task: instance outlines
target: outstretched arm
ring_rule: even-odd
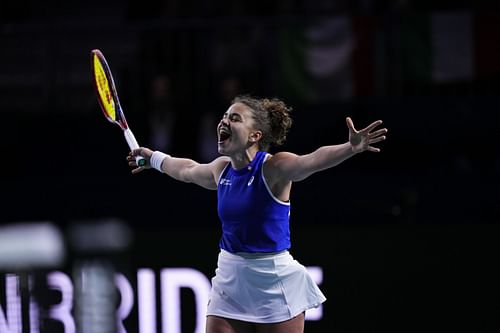
[[[162,172],[177,180],[188,183],[193,183],[208,189],[216,190],[218,178],[223,169],[230,160],[226,157],[219,157],[211,162],[206,164],[202,164],[190,159],[172,157],[168,155],[160,162],[161,173]],[[147,169],[151,168],[151,158],[153,154],[153,151],[147,148],[142,147],[131,152],[127,158],[130,166],[134,167],[131,173],[135,174]],[[147,162],[145,166],[141,167],[138,167],[135,161],[135,156],[139,156],[137,155],[144,157]]]
[[[372,146],[372,144],[385,140],[386,128],[375,130],[375,128],[382,124],[381,120],[374,122],[367,127],[359,131],[355,129],[351,118],[346,118],[347,125],[349,130],[349,141],[341,145],[324,146],[309,154],[305,155],[298,155],[286,152],[278,153],[268,160],[265,171],[267,176],[272,179],[278,179],[286,181],[299,181],[304,179],[315,173],[335,166],[358,153],[365,151],[378,152],[381,150]]]

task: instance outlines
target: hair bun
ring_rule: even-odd
[[[286,141],[286,137],[290,128],[292,124],[292,120],[290,116],[291,108],[287,106],[284,102],[278,99],[263,99],[262,101],[263,107],[268,113],[271,129],[272,139],[273,137],[272,143],[276,145],[282,145]]]
[[[245,95],[236,97],[233,101],[233,103],[240,103],[244,104],[252,110],[256,126],[263,134],[261,139],[259,142],[259,148],[266,151],[273,145],[281,145],[285,142],[287,134],[292,124],[292,120],[290,116],[292,108],[287,106],[284,102],[277,98],[267,99],[268,98],[260,99]]]

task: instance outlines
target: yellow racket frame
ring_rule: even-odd
[[[95,76],[95,81],[100,100],[104,110],[108,118],[113,121],[117,121],[115,103],[112,94],[109,82],[102,64],[99,58],[95,52],[93,55],[93,61]]]
[[[94,73],[94,82],[101,108],[106,117],[109,121],[119,125],[122,129],[127,143],[132,151],[139,148],[137,141],[134,136],[127,123],[119,102],[112,75],[104,56],[98,49],[92,50],[92,57],[91,62]],[[145,166],[147,162],[142,156],[136,156],[135,158],[138,166]]]

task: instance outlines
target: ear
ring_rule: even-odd
[[[255,132],[251,132],[249,136],[249,141],[253,143],[258,142],[262,137],[262,132],[260,131],[253,131]]]

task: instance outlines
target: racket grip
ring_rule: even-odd
[[[124,130],[124,135],[129,147],[132,150],[140,148],[135,137],[131,130],[128,128]],[[146,165],[146,160],[141,156],[136,156],[135,158],[138,166],[142,166]]]

